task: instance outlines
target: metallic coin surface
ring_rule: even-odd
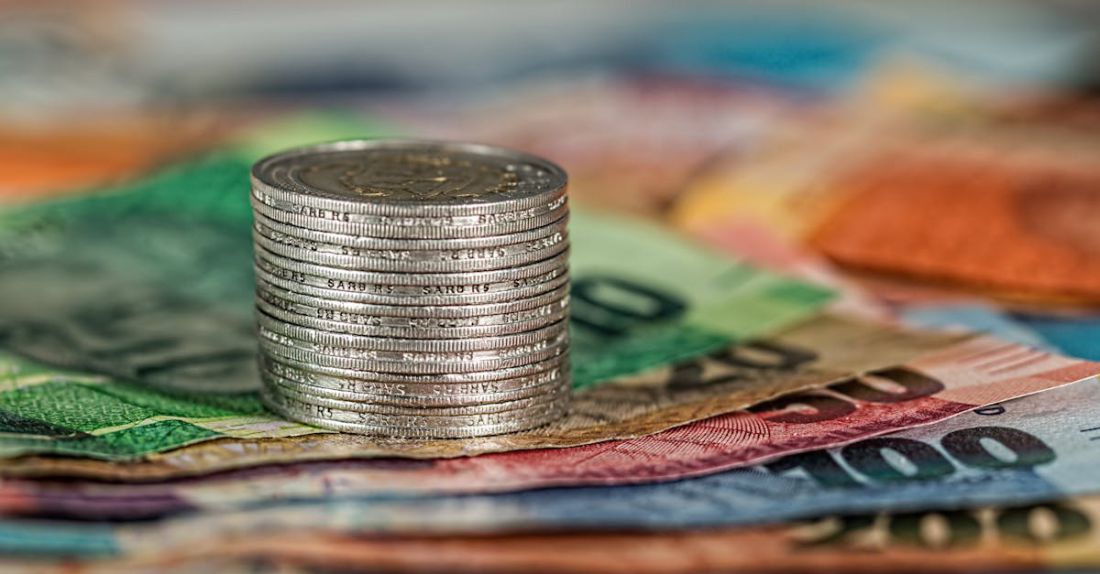
[[[566,174],[551,162],[510,150],[474,144],[423,141],[359,140],[294,149],[262,159],[252,167],[252,192],[256,320],[262,400],[268,408],[289,419],[327,429],[407,439],[467,438],[525,430],[550,423],[567,412],[571,393],[569,310],[569,211]]]
[[[572,383],[562,367],[531,378],[534,382],[528,386],[495,393],[484,390],[487,385],[482,386],[441,383],[414,385],[395,383],[371,383],[349,380],[344,382],[343,389],[305,383],[298,379],[289,379],[267,370],[261,370],[261,377],[266,384],[277,384],[294,388],[313,396],[356,401],[369,401],[373,403],[414,408],[465,406],[517,400],[547,394],[549,386],[562,389],[570,387]],[[455,389],[471,391],[460,393]]]
[[[569,209],[564,203],[547,208],[531,208],[526,210],[489,215],[420,217],[402,216],[373,216],[359,215],[355,217],[345,213],[316,210],[297,212],[285,211],[259,201],[253,194],[253,210],[273,220],[295,226],[336,233],[369,235],[384,238],[433,239],[455,239],[516,233],[543,227],[559,220],[567,215]]]
[[[277,191],[270,188],[254,187],[251,195],[253,203],[269,207],[277,211],[302,217],[304,222],[312,218],[365,226],[390,225],[410,227],[452,227],[483,226],[497,223],[514,222],[555,213],[563,214],[567,199],[562,191],[552,198],[548,197],[542,202],[526,208],[488,213],[474,213],[451,207],[431,213],[423,209],[404,209],[405,213],[379,214],[374,204],[345,205],[336,207],[325,207],[322,201],[312,197],[304,198],[299,201],[282,199]],[[369,207],[364,211],[363,206]]]
[[[541,361],[512,368],[466,373],[419,374],[383,373],[319,365],[305,361],[299,361],[262,353],[260,360],[261,368],[286,378],[314,385],[346,390],[359,390],[399,396],[431,396],[443,394],[505,393],[543,384],[569,374],[568,354],[562,355]]]
[[[299,304],[287,302],[265,293],[256,298],[256,307],[269,315],[294,324],[315,329],[373,337],[387,337],[417,339],[450,339],[466,337],[494,337],[538,329],[563,320],[568,316],[569,308],[567,303],[556,302],[537,308],[504,315],[477,316],[468,318],[431,318],[397,317],[367,315],[324,309],[310,309]]]
[[[260,336],[275,339],[285,337],[298,341],[332,347],[358,348],[374,351],[391,351],[402,352],[406,351],[455,352],[478,351],[508,348],[535,343],[550,338],[556,337],[567,331],[568,325],[565,320],[536,330],[493,337],[477,337],[458,339],[404,339],[388,337],[369,337],[314,329],[285,322],[258,310],[257,319]]]
[[[557,328],[541,331],[538,335],[512,345],[492,347],[490,349],[472,350],[433,349],[395,350],[391,344],[387,350],[383,345],[352,346],[306,341],[298,339],[260,327],[260,343],[268,342],[311,353],[384,362],[389,361],[420,363],[459,361],[468,362],[497,361],[501,358],[513,356],[521,349],[537,350],[546,345],[556,344],[568,339],[569,333],[567,329]],[[462,341],[442,341],[445,343]]]
[[[395,430],[410,432],[423,432],[422,436],[447,436],[452,433],[456,436],[477,436],[483,432],[504,425],[510,426],[538,422],[531,426],[540,426],[558,418],[566,412],[569,403],[568,394],[553,402],[505,412],[462,415],[436,416],[394,415],[367,412],[351,411],[297,401],[280,393],[275,389],[266,386],[261,392],[261,397],[268,405],[288,414],[291,419],[303,418],[330,421],[391,432]],[[469,435],[459,434],[465,431],[477,433]]]
[[[568,250],[550,259],[509,269],[461,273],[436,273],[428,274],[420,273],[374,272],[350,270],[315,264],[283,257],[266,250],[261,246],[255,246],[256,261],[291,272],[295,272],[342,281],[394,286],[400,285],[439,288],[443,287],[488,284],[506,284],[511,288],[520,288],[547,281],[546,276],[551,273],[555,277],[565,272],[568,259]]]
[[[566,172],[551,162],[515,151],[483,145],[446,142],[383,140],[357,140],[331,143],[294,149],[260,159],[251,170],[254,187],[275,193],[282,193],[286,199],[309,199],[322,206],[389,214],[414,215],[461,210],[468,213],[492,213],[517,210],[539,205],[566,188]]]
[[[442,406],[418,406],[414,407],[391,405],[377,402],[370,396],[347,394],[338,398],[316,394],[306,388],[273,379],[274,386],[269,386],[272,393],[299,402],[318,406],[329,407],[352,412],[362,412],[386,415],[439,417],[446,416],[463,416],[509,412],[537,407],[558,401],[568,392],[568,388],[560,385],[534,396],[511,400],[477,404]]]
[[[446,439],[458,439],[482,437],[526,431],[547,425],[563,417],[568,410],[568,403],[557,410],[548,410],[540,416],[534,415],[495,425],[440,428],[420,427],[400,427],[383,424],[366,425],[312,414],[316,409],[288,408],[261,392],[261,398],[266,407],[285,418],[316,427],[339,432],[384,437],[398,437],[409,440]]]
[[[325,318],[323,313],[314,313],[312,309],[323,309],[368,316],[441,319],[457,319],[512,314],[553,304],[564,305],[568,303],[569,289],[565,286],[530,298],[514,300],[506,302],[476,305],[449,305],[443,306],[411,305],[399,306],[348,302],[313,296],[284,289],[257,279],[257,289],[262,299],[272,302],[270,298],[279,298],[311,311],[307,314]],[[408,322],[393,323],[402,326]]]
[[[378,249],[421,250],[446,250],[491,247],[536,241],[567,231],[568,215],[543,227],[517,233],[454,239],[417,239],[383,238],[366,235],[328,232],[298,227],[271,219],[259,213],[254,213],[254,227],[265,235],[278,241],[292,243],[297,240],[302,246],[317,245],[341,246]]]
[[[270,264],[258,263],[253,267],[258,279],[292,292],[338,301],[387,305],[446,306],[474,304],[503,303],[514,300],[534,297],[564,286],[569,279],[565,270],[548,273],[549,281],[515,289],[496,289],[493,284],[485,284],[465,286],[449,286],[445,291],[451,294],[424,294],[430,287],[352,284],[342,281],[321,278],[279,269],[270,271]],[[390,293],[386,295],[375,294],[375,291]],[[293,277],[298,280],[289,280],[284,277]]]
[[[563,252],[568,246],[565,234],[561,233],[531,242],[491,247],[443,250],[382,249],[315,244],[303,246],[269,238],[259,231],[254,231],[254,241],[268,251],[290,259],[346,269],[370,271],[413,273],[440,273],[481,271],[506,268],[547,260]]]
[[[373,372],[403,374],[437,374],[483,372],[521,366],[564,355],[568,349],[568,336],[563,336],[558,340],[517,347],[506,352],[502,351],[495,357],[464,360],[459,353],[407,353],[407,360],[395,360],[386,355],[368,357],[332,355],[260,338],[260,350],[280,360],[292,360],[299,363]]]

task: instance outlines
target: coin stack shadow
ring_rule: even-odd
[[[568,311],[568,213],[565,171],[546,160],[500,148],[470,144],[413,141],[355,140],[292,150],[261,159],[252,170],[257,317],[263,402],[286,418],[332,430],[404,438],[460,438],[515,432],[543,425],[564,415],[570,398]]]

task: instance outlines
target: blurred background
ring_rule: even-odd
[[[1097,167],[1100,156],[1100,4],[1087,1],[934,1],[902,4],[867,1],[672,2],[342,1],[112,1],[20,1],[0,3],[0,201],[17,204],[108,184],[220,146],[273,122],[306,115],[349,126],[347,132],[465,139],[520,147],[561,162],[570,173],[577,205],[628,212],[658,220],[734,255],[840,288],[853,310],[929,325],[976,328],[1094,358],[1092,309],[1100,298]]]
[[[135,554],[198,557],[223,545],[228,555],[293,558],[312,540],[319,572],[344,559],[373,569],[387,552],[418,572],[457,563],[467,571],[516,571],[516,555],[542,568],[602,565],[608,572],[699,571],[701,557],[771,572],[799,565],[820,570],[997,570],[1100,565],[1096,380],[1001,406],[997,401],[1100,372],[1098,364],[1049,357],[1036,349],[1100,362],[1100,2],[1087,0],[765,1],[561,1],[0,0],[0,494],[0,570],[14,572],[18,555],[47,554],[66,572],[85,571],[72,557]],[[559,162],[569,173],[573,231],[585,210],[615,212],[654,222],[701,250],[749,263],[740,271],[686,276],[667,261],[694,261],[673,237],[631,220],[591,226],[628,244],[632,266],[715,298],[699,315],[714,323],[767,322],[788,304],[812,315],[789,363],[713,354],[717,376],[702,377],[704,363],[670,363],[659,387],[624,384],[639,394],[606,393],[676,433],[660,438],[578,432],[589,447],[406,461],[346,435],[320,435],[264,414],[257,388],[247,168],[262,153],[324,139],[381,135],[469,140],[520,148]],[[687,425],[705,408],[656,409],[672,395],[733,410],[725,389],[799,382],[807,372],[832,388]],[[391,535],[424,519],[454,526],[507,528],[536,518],[541,499],[556,535],[535,537],[484,537],[441,546]],[[1030,347],[945,353],[915,364],[897,325],[989,334]],[[704,525],[739,524],[754,512],[771,522],[778,511],[828,516],[801,534],[790,525],[713,533],[680,530],[696,512]],[[520,489],[502,498],[473,498],[472,515],[449,514],[465,496],[422,507],[415,496]],[[923,369],[956,387],[911,393],[885,374]],[[784,439],[785,458],[735,471],[714,452],[765,453]],[[557,532],[601,522],[619,528],[636,510],[649,535]],[[370,498],[404,489],[415,499],[391,512]],[[544,489],[610,482],[617,476],[658,485]],[[607,431],[606,402],[580,414]],[[831,329],[835,314],[855,319],[855,336]],[[696,324],[659,325],[694,341]],[[958,510],[977,501],[1002,504],[996,512]],[[770,419],[758,410],[828,415]],[[671,245],[663,260],[638,237]],[[632,352],[665,356],[663,339]],[[387,536],[356,538],[375,519]],[[872,434],[907,432],[824,452]],[[852,417],[820,406],[862,404]],[[631,362],[590,344],[609,364]],[[483,452],[449,444],[441,456]],[[928,424],[981,405],[947,426]],[[598,263],[620,258],[575,248]],[[756,280],[756,266],[787,276]],[[181,562],[179,571],[214,570]]]
[[[865,99],[874,84],[885,90],[940,90],[942,96],[979,91],[991,98],[1091,97],[1100,85],[1100,6],[1088,1],[936,1],[900,4],[869,1],[675,2],[509,2],[501,0],[388,2],[318,1],[35,1],[0,3],[0,148],[7,159],[0,189],[7,198],[42,193],[117,175],[206,145],[246,123],[296,108],[321,106],[377,116],[396,128],[447,131],[441,123],[457,123],[479,111],[496,125],[478,122],[476,135],[492,139],[494,130],[542,130],[568,153],[582,147],[640,147],[638,169],[653,168],[648,159],[666,153],[673,164],[685,153],[722,147],[796,107]],[[568,113],[579,121],[564,125],[546,118]]]

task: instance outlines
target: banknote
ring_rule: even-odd
[[[861,161],[882,129],[874,123],[833,113],[823,117],[801,118],[773,126],[766,141],[745,150],[737,150],[716,157],[690,180],[679,200],[670,209],[669,217],[676,227],[691,232],[699,230],[719,230],[729,222],[753,221],[782,238],[800,243],[823,221],[836,211],[845,198],[838,189],[820,184],[835,179],[845,166]],[[831,133],[831,137],[820,137],[825,133]]]
[[[607,487],[552,488],[504,494],[428,497],[340,497],[282,500],[236,509],[191,513],[160,521],[129,524],[47,521],[9,518],[0,522],[0,550],[81,555],[146,554],[184,549],[209,539],[318,530],[348,534],[465,534],[550,530],[672,530],[772,523],[841,514],[935,510],[944,512],[986,504],[1023,505],[1100,491],[1100,478],[1095,471],[1100,461],[1095,439],[1100,433],[1095,414],[1100,401],[1100,381],[1091,379],[1034,396],[985,406],[937,424],[856,442],[840,448],[795,454],[759,466],[668,483]],[[1001,384],[1012,388],[1026,379]]]
[[[490,535],[459,537],[367,537],[320,532],[213,539],[185,549],[111,559],[82,560],[20,559],[12,557],[0,560],[0,568],[11,573],[113,574],[127,572],[270,572],[383,570],[389,572],[561,572],[687,574],[698,572],[881,572],[884,563],[896,572],[956,572],[968,569],[1004,572],[1096,568],[1100,563],[1100,497],[1088,496],[1040,503],[892,513],[837,515],[786,525],[684,532],[644,533],[577,533]]]
[[[733,411],[795,391],[843,380],[851,375],[900,364],[934,350],[943,350],[961,337],[899,330],[822,315],[769,339],[731,346],[713,354],[618,379],[577,391],[570,413],[555,424],[525,432],[477,439],[414,441],[317,432],[314,428],[281,421],[258,410],[246,411],[248,396],[234,406],[218,394],[200,404],[207,410],[196,410],[196,402],[167,402],[161,395],[148,392],[142,395],[111,381],[87,379],[78,382],[85,395],[119,396],[147,410],[138,414],[156,418],[131,427],[159,446],[168,441],[162,437],[168,424],[189,425],[206,432],[206,437],[225,439],[181,450],[145,449],[144,464],[108,465],[116,479],[148,477],[150,468],[161,474],[193,474],[255,465],[325,459],[380,457],[438,458],[537,448],[573,446],[647,435],[703,418]],[[61,467],[77,474],[96,465],[88,461],[66,456],[60,459],[40,458],[7,461],[0,472],[13,473],[18,469],[57,474]],[[72,442],[60,442],[61,447],[78,446],[72,453],[111,461],[111,432],[102,440],[95,434],[74,437]],[[16,381],[26,381],[26,386],[14,388],[14,397],[34,397],[33,391],[58,380],[47,369],[46,374],[30,372]],[[35,444],[25,437],[3,437],[7,444],[43,452],[52,444]],[[86,408],[92,398],[62,404],[74,410]],[[59,407],[57,400],[31,402]],[[187,435],[168,433],[168,439]]]
[[[0,205],[14,205],[79,191],[91,185],[136,176],[153,166],[209,146],[224,136],[228,129],[241,121],[205,114],[161,111],[157,114],[131,110],[102,117],[85,114],[70,121],[35,123],[33,127],[8,124],[0,126],[0,153],[5,159],[5,169],[0,176]]]
[[[698,178],[675,209],[674,220],[686,229],[710,228],[729,218],[751,218],[812,247],[849,268],[962,285],[1016,299],[1094,301],[1100,293],[1100,270],[1095,259],[1097,241],[1090,225],[1098,209],[1094,195],[1085,190],[1095,187],[1100,175],[1095,159],[1100,141],[1085,129],[1042,128],[1026,121],[1001,127],[982,125],[978,117],[950,125],[916,119],[884,126],[843,120],[823,121],[777,132],[776,140],[748,162],[742,157],[719,163]]]
[[[686,182],[717,153],[747,147],[767,134],[770,126],[797,113],[805,104],[784,91],[757,86],[731,85],[681,78],[625,78],[617,77],[534,83],[513,87],[510,97],[480,98],[456,110],[453,104],[437,110],[421,105],[389,112],[402,124],[431,137],[482,141],[526,150],[554,159],[570,173],[571,196],[583,205],[658,218],[675,203]]]
[[[142,181],[92,195],[0,213],[0,454],[55,453],[123,460],[223,436],[272,437],[313,433],[317,430],[267,416],[252,390],[258,386],[252,304],[254,296],[247,175],[251,161],[270,144],[321,139],[334,133],[324,122],[292,122],[291,129],[264,133],[262,138],[190,163],[172,166]],[[625,219],[578,213],[571,223],[575,383],[580,389],[610,378],[642,372],[788,326],[815,313],[830,297],[828,290],[762,271],[691,245],[665,231]],[[670,426],[688,421],[668,419]]]
[[[1046,571],[1057,569],[1094,569],[1100,566],[1100,497],[1090,496],[1040,503],[892,513],[838,515],[782,526],[669,533],[579,533],[484,536],[456,538],[378,538],[315,534],[246,538],[207,544],[201,550],[228,560],[246,562],[260,557],[295,566],[347,571],[367,567],[396,572],[561,572],[683,574],[702,572],[881,572],[886,564],[891,572]],[[179,564],[180,557],[153,556],[149,558],[93,565],[87,572],[118,572],[114,568]]]
[[[984,301],[971,299],[963,300],[928,301],[899,305],[896,310],[901,321],[905,324],[921,328],[946,329],[989,333],[1000,339],[1091,360],[1100,359],[1100,347],[1096,343],[1100,334],[1100,320],[1094,311],[1086,310],[1068,310],[1011,309],[996,306]]]
[[[155,462],[124,465],[78,460],[76,465],[35,466],[29,461],[13,461],[5,473],[34,471],[56,476],[66,469],[110,483],[5,479],[0,484],[0,514],[127,519],[161,517],[188,511],[221,511],[278,500],[335,497],[376,497],[496,492],[548,487],[647,483],[705,475],[805,451],[845,445],[888,432],[938,421],[998,398],[1011,398],[1023,378],[1046,381],[1043,386],[1077,379],[1084,372],[1099,372],[1100,365],[1036,354],[1030,350],[980,338],[950,345],[902,364],[876,369],[861,377],[852,377],[822,389],[792,394],[739,411],[639,438],[565,449],[539,450],[398,464],[393,461],[340,461],[271,466],[189,480],[142,484],[114,483],[124,478],[149,480],[157,467]],[[187,470],[220,471],[211,461],[234,461],[240,445],[220,445],[212,443],[169,452],[161,462],[193,465]],[[1003,367],[1015,358],[1022,367],[985,369],[979,365],[992,361]],[[1013,412],[1020,417],[1031,413],[1026,410]],[[303,460],[315,456],[303,449]],[[1057,398],[1060,389],[1047,394]]]
[[[1026,311],[1012,312],[1011,317],[1015,323],[1038,335],[1047,345],[1069,355],[1094,360],[1100,359],[1100,347],[1097,343],[1100,338],[1100,315],[1093,311],[1057,313]]]
[[[201,549],[213,555],[207,556],[195,556],[192,552],[185,555],[169,555],[119,560],[98,560],[82,561],[63,558],[48,559],[38,558],[23,560],[16,557],[0,558],[0,569],[7,574],[47,574],[53,572],[71,574],[109,573],[114,574],[145,574],[153,572],[160,574],[207,574],[213,572],[221,574],[310,574],[318,570],[305,564],[299,565],[284,561],[247,556],[233,556],[225,553],[219,554],[220,548]]]
[[[995,305],[968,292],[917,285],[906,285],[901,281],[887,281],[880,278],[872,281],[843,272],[819,253],[788,238],[784,238],[760,221],[731,214],[719,224],[699,226],[691,231],[693,236],[712,246],[760,267],[781,272],[834,289],[837,294],[828,309],[844,314],[900,323],[921,328],[944,329],[988,333],[1000,339],[1092,360],[1100,359],[1100,347],[1094,343],[1100,334],[1100,320],[1094,312],[1078,310],[1056,310],[1027,307],[1016,309]]]
[[[920,328],[942,329],[989,333],[1000,339],[1036,348],[1057,351],[1058,348],[1046,342],[1042,335],[1014,318],[1012,312],[983,301],[972,300],[911,305],[901,307],[898,311],[900,318],[905,324]]]
[[[699,572],[881,572],[886,563],[892,572],[957,572],[965,570],[1023,572],[1077,569],[1088,571],[1100,566],[1100,497],[1093,495],[1047,502],[888,513],[833,515],[786,525],[679,532],[513,534],[458,537],[370,537],[318,532],[211,539],[184,549],[95,561],[0,559],[0,567],[11,573],[115,574],[122,572],[267,572],[383,570],[389,572],[500,572],[688,574]]]
[[[833,289],[837,294],[828,306],[829,310],[851,316],[888,321],[893,318],[893,311],[873,293],[867,290],[858,282],[847,276],[833,264],[820,254],[788,237],[784,237],[764,222],[750,217],[740,217],[736,214],[730,214],[722,220],[711,224],[694,226],[690,231],[691,235],[709,245],[757,266],[782,273]]]
[[[1100,267],[1096,263],[1096,237],[1090,233],[1090,222],[1100,211],[1090,191],[1100,180],[1095,161],[1071,163],[1066,161],[1024,162],[1018,157],[1002,158],[937,150],[934,154],[923,150],[873,159],[835,184],[853,191],[854,197],[814,234],[812,242],[828,256],[849,266],[914,275],[999,289],[1027,291],[1095,299],[1100,293]]]

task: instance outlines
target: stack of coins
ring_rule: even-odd
[[[470,144],[362,139],[297,149],[260,159],[252,171],[257,317],[265,404],[284,417],[331,430],[410,438],[461,438],[521,431],[545,424],[565,414],[570,394],[568,354],[568,214],[565,172],[546,160],[504,149]]]

